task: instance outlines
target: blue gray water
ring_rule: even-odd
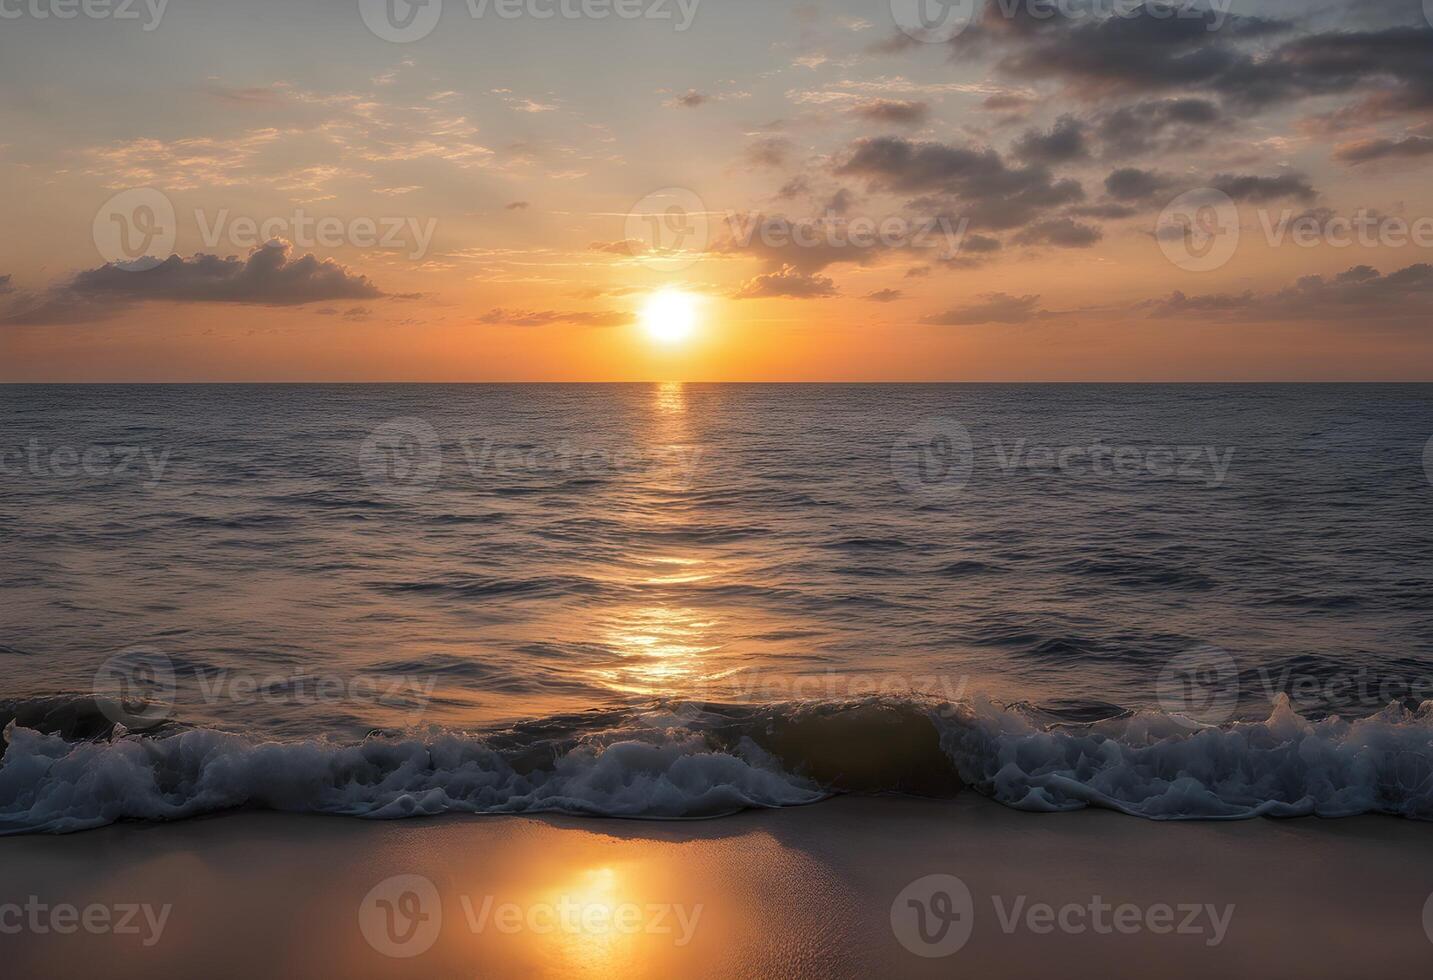
[[[816,755],[842,738],[819,725],[799,750],[778,742],[788,720],[850,709],[900,715],[893,734],[852,724],[851,747],[939,740],[958,779],[1014,804],[1064,806],[1056,790],[1007,787],[944,727],[909,729],[911,711],[1004,712],[979,731],[1074,732],[1080,739],[1138,739],[1179,742],[1268,722],[1281,691],[1298,726],[1346,726],[1371,716],[1419,733],[1392,753],[1404,767],[1426,744],[1418,705],[1433,696],[1433,497],[1427,446],[1433,431],[1433,386],[1405,385],[671,385],[11,386],[0,389],[6,423],[0,508],[0,714],[18,720],[0,774],[0,816],[30,827],[61,765],[114,765],[78,753],[147,747],[187,735],[242,739],[245,746],[360,745],[374,739],[467,739],[527,778],[514,753],[569,760],[647,731],[735,735],[719,749],[750,751],[739,764],[790,775],[799,792],[738,792],[734,805],[793,802],[878,776]],[[552,808],[670,816],[661,806],[595,804],[569,787]],[[262,766],[218,805],[269,804]],[[16,730],[32,733],[49,774],[18,771]],[[1297,809],[1300,788],[1247,792]],[[1089,800],[1156,815],[1106,788]],[[129,807],[122,792],[107,818],[174,814]],[[382,806],[368,800],[317,808],[370,813]],[[880,771],[930,767],[905,759],[874,764]],[[440,810],[459,795],[436,777]]]

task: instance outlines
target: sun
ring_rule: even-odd
[[[673,345],[686,340],[693,334],[697,326],[700,297],[678,289],[665,289],[650,296],[641,310],[641,323],[648,336],[653,340],[664,345]]]

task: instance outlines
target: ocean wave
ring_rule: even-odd
[[[801,805],[849,792],[948,796],[968,788],[1019,810],[1055,812],[1096,806],[1156,820],[1387,814],[1416,819],[1433,819],[1433,701],[1411,711],[1395,704],[1368,718],[1305,720],[1281,694],[1266,718],[1211,727],[1156,712],[1129,712],[1089,722],[1070,720],[1076,715],[976,700],[955,704],[909,697],[750,705],[671,703],[534,721],[502,731],[376,733],[354,745],[323,738],[287,742],[181,725],[142,734],[103,724],[104,706],[91,700],[54,698],[0,706],[6,744],[0,762],[0,833],[72,832],[126,820],[172,820],[243,807],[386,818],[453,813],[543,813],[654,819],[708,818],[747,809]]]

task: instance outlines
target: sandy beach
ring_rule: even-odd
[[[1424,825],[1391,819],[1155,823],[1099,811],[1054,815],[1022,814],[970,795],[954,801],[846,797],[804,808],[752,812],[714,821],[675,823],[508,817],[447,817],[386,822],[245,812],[165,825],[126,824],[77,835],[0,839],[0,928],[7,969],[27,978],[73,976],[99,969],[111,977],[304,975],[477,977],[812,976],[1142,977],[1281,976],[1347,978],[1377,963],[1386,974],[1416,974],[1433,962],[1421,915],[1433,883],[1433,841]],[[953,875],[970,893],[949,903],[918,882],[930,875]],[[913,895],[929,916],[922,939],[907,910]]]

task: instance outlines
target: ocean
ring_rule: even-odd
[[[815,802],[837,793],[983,794],[1015,808],[1057,811],[1096,805],[1156,819],[1380,813],[1433,818],[1433,385],[671,385],[344,385],[4,386],[0,505],[0,724],[0,832],[74,831],[128,819],[164,820],[243,807],[390,817],[457,811],[688,818]]]

